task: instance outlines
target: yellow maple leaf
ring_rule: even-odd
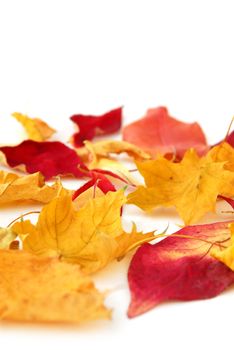
[[[15,239],[17,236],[17,234],[11,229],[13,228],[0,228],[0,249],[8,249],[10,245]]]
[[[30,140],[39,141],[44,141],[50,138],[55,132],[56,131],[52,128],[46,123],[38,118],[30,118],[29,116],[19,113],[16,112],[11,115],[15,118],[15,119],[21,123],[25,130]]]
[[[41,258],[22,251],[0,250],[0,319],[8,321],[40,322],[69,323],[81,323],[89,320],[104,319],[110,318],[110,311],[103,305],[104,295],[97,290],[89,277],[83,275],[78,266],[61,262],[56,258]]]
[[[234,225],[232,222],[230,225],[230,242],[228,242],[228,246],[223,249],[224,248],[213,248],[211,252],[211,255],[215,258],[222,262],[226,265],[232,270],[234,271]]]
[[[7,204],[12,203],[18,201],[26,201],[30,200],[39,202],[43,203],[47,203],[57,196],[62,189],[61,184],[59,180],[56,181],[54,185],[50,186],[46,185],[43,176],[40,172],[24,176],[21,176],[3,171],[0,171],[0,204]],[[66,191],[65,189],[62,190]]]
[[[190,224],[196,222],[206,213],[215,210],[216,199],[218,195],[225,195],[229,197],[234,196],[234,173],[225,169],[225,162],[215,162],[209,154],[205,157],[199,158],[195,151],[191,149],[187,151],[184,157],[180,163],[174,163],[160,156],[158,159],[139,163],[138,161],[137,166],[145,181],[146,187],[140,185],[135,192],[128,195],[128,203],[135,204],[144,210],[150,210],[158,206],[170,207],[174,206],[186,224]]]
[[[214,147],[209,151],[208,156],[209,157],[214,161],[217,162],[225,162],[224,168],[227,170],[234,171],[234,149],[231,145],[226,142],[223,142],[218,145]]]
[[[85,273],[91,273],[102,268],[112,260],[124,255],[129,249],[148,241],[154,239],[154,233],[145,234],[133,232],[129,234],[124,232],[122,228],[120,212],[122,206],[125,202],[125,197],[123,191],[122,190],[115,192],[109,192],[105,195],[88,201],[81,209],[77,210],[69,194],[63,194],[53,200],[43,208],[36,226],[30,224],[18,223],[12,226],[13,230],[22,237],[26,237],[23,241],[23,248],[28,251],[39,255],[50,256],[55,256],[69,262],[79,264]]]
[[[90,199],[97,198],[103,196],[104,196],[104,192],[96,186],[92,186],[87,190],[80,194],[79,195],[79,196],[74,199],[73,198],[73,203],[76,209],[79,209],[85,205]]]

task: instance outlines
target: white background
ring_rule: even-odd
[[[19,143],[23,136],[21,127],[10,117],[10,113],[17,111],[46,120],[59,130],[58,137],[67,140],[73,129],[69,116],[75,113],[101,113],[121,105],[125,106],[125,123],[140,117],[148,107],[167,105],[173,116],[186,121],[199,121],[207,134],[209,142],[213,143],[223,138],[234,111],[233,83],[234,79],[234,16],[233,1],[210,1],[206,0],[184,1],[91,0],[43,0],[37,1],[13,0],[0,0],[0,143]],[[197,302],[164,304],[144,315],[132,320],[126,319],[126,312],[129,301],[126,278],[129,257],[120,263],[114,263],[95,277],[98,287],[112,290],[106,304],[114,309],[112,321],[90,324],[79,328],[14,326],[0,324],[0,344],[3,349],[112,349],[148,347],[158,349],[174,348],[178,349],[223,348],[232,346],[234,294],[232,288],[215,299]],[[175,224],[181,222],[172,211],[161,211],[160,215],[143,216],[140,210],[130,206],[125,217],[126,221],[135,220],[140,228],[147,230],[164,227],[168,221]],[[23,209],[19,207],[12,211],[0,210],[0,226],[5,225]],[[205,217],[206,221],[218,220],[214,215]],[[77,186],[77,182],[69,182],[69,186]],[[172,223],[170,230],[176,229]]]

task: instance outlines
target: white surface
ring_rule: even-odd
[[[43,118],[60,131],[58,136],[67,141],[73,129],[69,116],[75,113],[101,113],[124,104],[125,123],[141,116],[147,108],[162,105],[168,106],[172,115],[186,121],[199,121],[207,134],[211,144],[223,138],[234,111],[233,85],[234,77],[233,16],[232,1],[172,1],[122,0],[113,1],[89,0],[77,1],[29,0],[0,0],[0,143],[16,143],[21,141],[21,127],[9,117],[10,113],[16,111]],[[113,321],[96,323],[78,328],[52,328],[20,326],[0,326],[0,345],[6,349],[111,349],[147,347],[161,349],[173,348],[178,349],[220,348],[231,347],[233,326],[228,317],[232,315],[234,305],[233,288],[212,300],[184,303],[170,303],[162,305],[142,316],[132,320],[125,318],[129,299],[126,278],[129,257],[120,263],[114,263],[96,276],[95,280],[100,289],[113,289],[106,303],[114,309]],[[130,207],[124,216],[127,221],[136,220],[140,229],[164,228],[169,220],[171,232],[175,228],[174,224],[180,222],[177,216],[171,211],[162,210],[160,215],[145,216],[136,207]],[[6,209],[0,211],[0,226],[4,225],[27,208],[18,207],[13,212]],[[215,221],[218,217],[210,216],[206,220]],[[70,186],[78,186],[75,180]]]

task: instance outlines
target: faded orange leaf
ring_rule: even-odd
[[[30,140],[39,141],[44,141],[50,138],[56,131],[52,128],[46,123],[40,119],[38,118],[30,118],[29,116],[19,113],[16,112],[11,115],[15,118],[15,119],[21,123],[25,130]]]
[[[46,185],[43,176],[40,172],[24,176],[21,176],[3,171],[0,171],[0,204],[9,204],[18,201],[26,201],[30,200],[39,202],[43,203],[47,203],[57,196],[61,189],[61,184],[59,180],[58,180],[51,186]]]
[[[92,320],[110,318],[110,311],[103,305],[104,295],[99,292],[95,287],[92,281],[81,273],[78,266],[61,262],[56,258],[41,258],[22,251],[8,250],[0,250],[0,319],[8,321],[41,322],[66,323],[80,323]]]

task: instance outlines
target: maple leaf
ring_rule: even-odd
[[[152,157],[137,146],[125,141],[113,140],[104,140],[106,141],[101,141],[93,143],[89,141],[84,141],[84,147],[79,148],[76,150],[81,159],[85,162],[89,162],[91,157],[91,161],[93,160],[94,156],[99,157],[103,157],[108,158],[111,154],[115,154],[126,153],[131,157],[137,160],[144,160],[149,159]]]
[[[56,131],[52,128],[46,123],[38,118],[31,118],[26,115],[17,112],[12,114],[13,117],[22,124],[23,128],[24,127],[29,139],[31,140],[38,141],[45,141],[45,140],[50,138],[55,132]]]
[[[214,224],[191,226],[185,227],[169,237],[153,245],[145,244],[140,247],[135,254],[130,264],[128,275],[129,286],[131,293],[131,302],[128,311],[128,316],[133,317],[141,314],[151,309],[164,301],[175,300],[185,301],[212,298],[219,294],[230,285],[234,282],[234,273],[222,263],[213,258],[210,252],[213,252],[214,247],[221,245],[226,245],[230,237],[229,228],[229,223],[223,222]]]
[[[0,319],[8,321],[42,322],[65,323],[80,323],[92,320],[110,318],[110,312],[103,304],[104,296],[95,287],[90,278],[82,274],[78,266],[69,264],[62,262],[55,258],[41,258],[22,251],[0,250]]]
[[[233,271],[234,271],[234,225],[232,222],[229,226],[230,232],[230,241],[229,241],[227,246],[223,248],[221,247],[216,247],[216,249],[213,249],[211,253],[212,256],[222,262],[226,265]]]
[[[175,154],[177,158],[182,158],[187,149],[194,148],[200,154],[204,154],[208,149],[208,147],[204,133],[198,123],[185,123],[172,118],[165,107],[158,107],[160,108],[149,109],[143,118],[128,125],[123,128],[123,138],[124,140],[136,145],[152,155],[154,158],[156,154],[166,155],[164,154]]]
[[[39,255],[52,256],[56,256],[68,262],[79,264],[85,273],[90,273],[99,270],[112,260],[124,255],[131,248],[150,240],[154,239],[154,232],[148,234],[136,233],[134,227],[130,234],[123,231],[121,223],[120,211],[122,206],[125,202],[125,197],[123,191],[121,190],[116,192],[109,192],[105,195],[88,201],[83,207],[77,210],[69,195],[64,194],[53,200],[43,208],[38,220],[36,227],[30,223],[25,224],[19,223],[13,225],[12,229],[23,238],[23,248],[28,251]]]
[[[14,241],[17,236],[17,234],[11,229],[13,228],[1,228],[0,226],[0,249],[5,249],[9,248],[11,243]]]
[[[0,171],[0,204],[9,204],[18,201],[24,201],[31,200],[43,203],[47,203],[57,196],[61,189],[61,185],[59,180],[55,182],[55,184],[51,186],[45,184],[43,175],[40,173],[35,173],[30,175],[22,176],[17,175],[13,173],[9,173],[4,171]]]
[[[0,151],[4,155],[3,160],[11,167],[16,167],[24,165],[28,173],[34,173],[40,171],[44,175],[46,180],[58,175],[72,175],[76,177],[83,177],[88,170],[75,151],[64,144],[60,142],[38,142],[30,140],[26,140],[16,146],[8,146],[0,147]],[[79,170],[83,168],[83,171]]]
[[[212,148],[209,152],[207,156],[211,158],[213,161],[218,162],[225,162],[224,167],[227,170],[234,171],[234,148],[226,142],[223,142],[218,145]]]
[[[136,185],[140,183],[133,177],[129,171],[123,164],[116,160],[109,157],[107,158],[97,154],[96,153],[94,144],[86,140],[85,144],[86,148],[89,153],[89,158],[88,156],[89,161],[87,165],[90,169],[90,173],[96,173],[101,174],[112,177],[112,181],[114,178],[129,185]],[[89,175],[92,176],[92,174]]]
[[[180,163],[174,163],[162,157],[155,160],[148,161],[137,164],[138,169],[145,179],[146,187],[140,186],[132,193],[128,197],[128,203],[135,204],[144,210],[150,210],[155,207],[160,206],[169,207],[174,206],[186,224],[190,224],[196,222],[206,213],[215,210],[215,206],[218,195],[226,195],[231,198],[234,194],[234,173],[224,169],[226,163],[222,162],[214,162],[209,154],[205,157],[199,158],[195,151],[191,149],[187,151]]]
[[[83,142],[86,140],[92,140],[95,136],[100,135],[104,135],[116,132],[121,128],[122,118],[122,108],[117,108],[100,116],[86,115],[79,114],[73,115],[70,119],[77,125],[79,130],[72,137],[72,143],[77,147],[83,146]]]

